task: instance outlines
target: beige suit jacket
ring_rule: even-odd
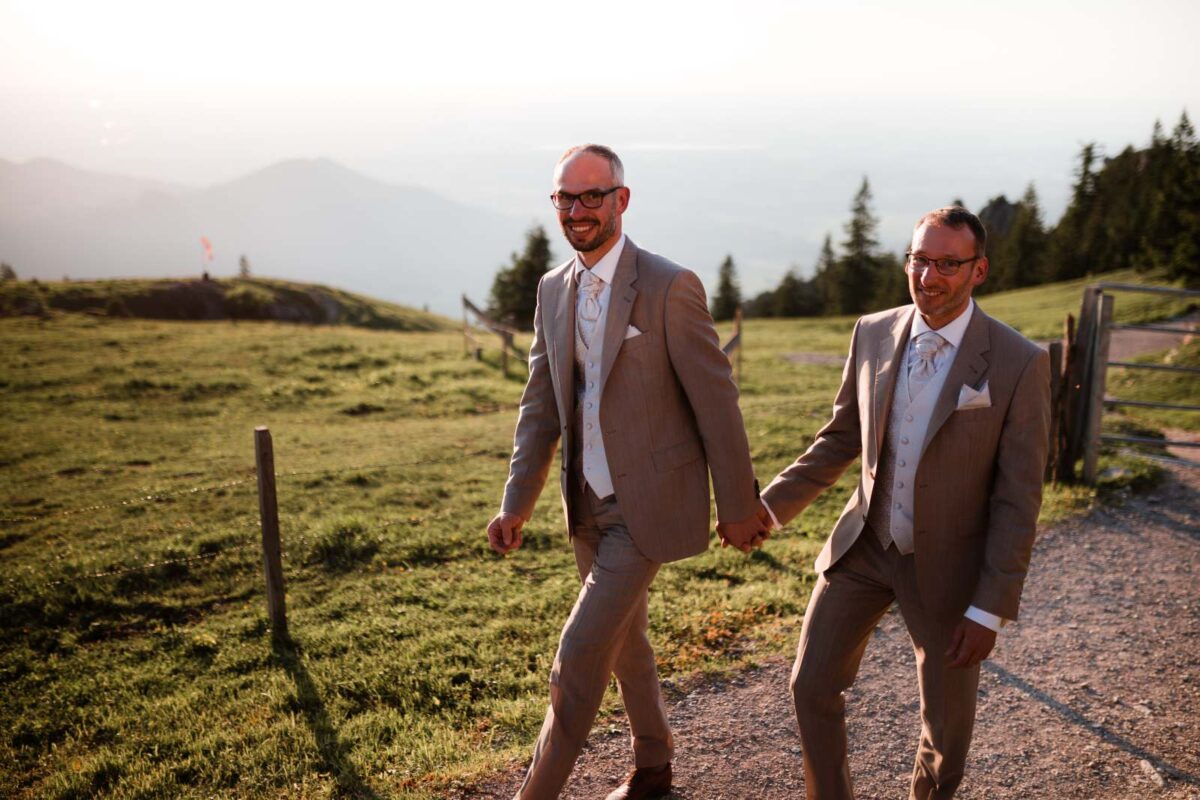
[[[1009,620],[1016,620],[1040,508],[1050,412],[1049,357],[1041,348],[976,307],[934,409],[917,471],[914,495],[914,555],[922,600],[933,614],[947,617],[960,616],[970,604]],[[859,483],[816,561],[816,569],[822,573],[846,553],[864,528],[898,372],[902,368],[914,309],[911,305],[861,317],[856,324],[831,420],[819,431],[812,446],[769,485],[762,495],[782,524],[797,515],[842,474],[858,456],[862,456]],[[961,387],[979,389],[987,382],[991,407],[956,410]]]
[[[729,361],[720,348],[701,283],[695,274],[626,240],[613,280],[605,324],[601,368],[600,422],[609,469],[620,507],[635,545],[647,558],[661,563],[688,557],[707,549],[710,531],[709,474],[710,470],[720,519],[741,520],[757,512],[758,504],[749,450]],[[559,487],[569,532],[573,531],[567,491],[574,404],[575,291],[572,260],[546,273],[539,285],[527,384],[522,397],[502,509],[529,519],[551,468],[558,443],[563,441]],[[625,339],[630,324],[642,333]]]

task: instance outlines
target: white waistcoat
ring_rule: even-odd
[[[910,554],[914,551],[913,530],[914,487],[916,472],[925,438],[935,405],[957,353],[957,347],[915,397],[909,400],[908,360],[907,356],[897,378],[876,480],[869,506],[868,521],[882,541],[892,540],[901,554]]]

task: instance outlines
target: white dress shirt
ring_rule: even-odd
[[[600,378],[606,322],[616,268],[623,250],[626,238],[623,234],[618,242],[590,269],[592,275],[600,280],[603,286],[597,297],[599,317],[591,333],[586,354],[576,351],[576,360],[579,365],[583,379],[582,394],[577,398],[582,412],[582,441],[578,444],[581,448],[584,478],[597,496],[603,498],[613,494],[614,490],[606,456],[600,422]],[[582,273],[587,269],[578,253],[575,258],[575,277],[577,286]],[[576,296],[576,316],[577,322],[584,303],[584,293],[580,291]],[[577,331],[573,333],[578,343],[582,341]]]

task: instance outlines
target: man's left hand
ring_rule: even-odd
[[[753,548],[760,547],[769,535],[769,529],[761,520],[760,515],[756,513],[745,519],[734,523],[718,521],[717,530],[720,537],[722,546],[731,545],[749,554]]]
[[[995,631],[964,617],[958,624],[952,636],[951,644],[945,655],[947,661],[946,666],[950,668],[966,668],[976,665],[989,656],[994,647],[997,635]]]

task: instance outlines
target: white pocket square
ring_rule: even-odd
[[[642,334],[642,331],[632,325],[628,325],[625,334],[624,339],[628,340]]]
[[[991,406],[989,388],[986,379],[978,391],[964,384],[960,390],[956,410],[966,410],[980,408],[987,408]]]

